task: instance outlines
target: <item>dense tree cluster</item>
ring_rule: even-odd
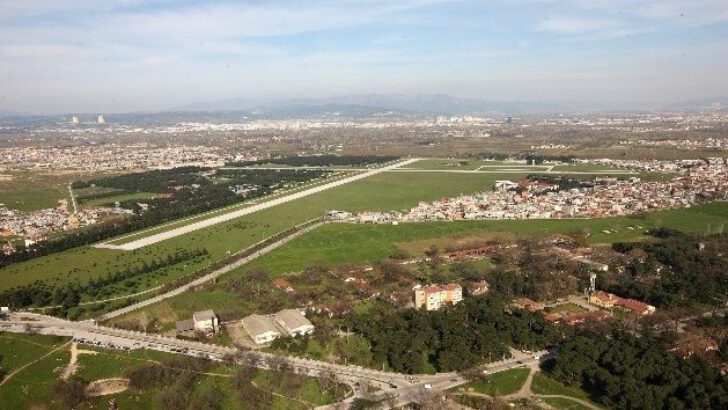
[[[632,264],[628,266],[625,274],[616,281],[608,284],[609,290],[626,297],[644,300],[658,307],[684,306],[696,303],[701,304],[718,305],[724,303],[728,292],[728,234],[720,234],[698,237],[667,229],[660,229],[652,231],[660,240],[628,243],[614,243],[613,249],[625,253],[643,252],[644,257],[636,258]]]
[[[223,403],[220,399],[219,391],[204,391],[196,395],[190,394],[197,384],[203,373],[209,371],[211,365],[209,361],[184,356],[171,360],[148,366],[132,369],[127,374],[131,388],[143,391],[153,388],[160,388],[161,392],[155,399],[155,407],[163,409],[176,409],[193,408],[220,409]]]
[[[508,345],[527,350],[537,350],[556,343],[561,337],[562,328],[546,323],[540,314],[532,314],[524,310],[516,310],[511,313],[504,311],[508,301],[498,294],[492,293],[487,296],[470,297],[450,308],[432,312],[410,309],[389,312],[377,311],[356,315],[351,320],[351,327],[366,338],[371,344],[375,363],[386,363],[396,371],[406,373],[422,373],[429,370],[446,371],[461,370],[476,363],[497,360],[509,355]]]
[[[273,164],[302,167],[307,166],[362,166],[370,164],[379,164],[389,162],[400,158],[396,156],[375,156],[371,155],[365,156],[349,156],[327,155],[316,155],[314,156],[302,156],[268,159],[253,161],[234,162],[226,164],[229,166],[246,166],[268,164]]]
[[[724,409],[728,407],[728,380],[701,358],[694,357],[684,360],[668,353],[656,339],[650,335],[637,336],[618,330],[607,335],[588,332],[566,340],[561,346],[550,373],[559,380],[571,384],[578,384],[590,392],[593,399],[609,407],[623,409]]]

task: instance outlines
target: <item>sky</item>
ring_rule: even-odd
[[[440,94],[500,101],[610,102],[627,106],[666,103],[728,95],[728,0],[302,0],[298,1],[92,0],[0,0],[0,112],[26,113],[117,112],[169,110],[192,103],[239,98],[252,101],[358,94],[384,94],[403,95]]]

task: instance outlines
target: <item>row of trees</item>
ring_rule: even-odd
[[[99,276],[98,278],[89,280],[86,284],[75,282],[54,290],[43,281],[37,281],[30,285],[12,288],[0,293],[0,299],[9,306],[17,309],[35,305],[40,306],[51,304],[60,305],[64,310],[79,305],[82,293],[95,296],[105,287],[126,280],[201,257],[208,254],[207,249],[199,249],[179,250],[163,259],[154,259],[112,274],[108,272],[106,276]]]
[[[317,156],[302,156],[267,159],[254,161],[232,162],[227,164],[227,166],[247,166],[267,164],[275,164],[291,166],[362,166],[370,164],[379,164],[389,162],[400,158],[396,156],[376,156],[372,155],[362,156],[315,155]]]
[[[616,330],[608,334],[585,331],[580,335],[568,339],[560,346],[559,353],[549,371],[552,376],[565,383],[579,385],[589,392],[594,400],[612,408],[635,409],[728,409],[728,378],[723,377],[703,359],[694,357],[684,360],[668,353],[657,339],[648,333],[638,336],[620,330]]]

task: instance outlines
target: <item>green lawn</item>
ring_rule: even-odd
[[[564,398],[542,398],[542,400],[551,406],[557,409],[562,410],[589,410],[590,408],[571,400]]]
[[[34,405],[41,405],[49,402],[50,390],[58,380],[58,372],[68,363],[70,356],[68,349],[61,349],[19,371],[0,388],[0,408],[15,409],[25,409],[30,408]],[[57,347],[66,343],[69,339],[35,335],[19,335],[7,333],[0,333],[0,353],[3,357],[2,366],[11,372],[37,360]]]
[[[79,206],[86,208],[87,207],[91,207],[98,206],[106,204],[112,204],[116,202],[121,202],[131,200],[137,200],[141,201],[148,200],[157,195],[156,193],[144,192],[135,192],[133,193],[127,193],[99,198],[89,199],[87,200],[83,199],[79,200]]]
[[[531,387],[532,391],[536,394],[551,395],[560,395],[578,398],[585,400],[589,400],[588,394],[583,390],[577,387],[567,386],[549,377],[541,372],[537,372],[534,376]]]
[[[572,303],[568,303],[556,306],[546,309],[551,313],[558,314],[562,314],[580,313],[586,311],[586,309]]]
[[[522,387],[526,380],[530,371],[529,368],[522,367],[508,370],[493,374],[481,379],[459,386],[456,390],[463,389],[467,390],[472,389],[476,392],[492,396],[503,396],[515,393]]]

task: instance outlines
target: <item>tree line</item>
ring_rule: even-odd
[[[163,259],[154,259],[149,262],[145,261],[140,264],[115,273],[108,273],[104,276],[89,280],[85,285],[78,282],[69,283],[64,287],[54,289],[42,281],[37,281],[30,285],[12,288],[0,293],[0,299],[9,306],[16,309],[32,306],[43,306],[52,304],[61,306],[61,310],[65,311],[79,304],[84,293],[95,297],[105,287],[122,281],[136,277],[203,256],[209,254],[205,248],[190,250],[179,250]]]
[[[362,166],[370,164],[379,164],[389,162],[400,158],[396,156],[376,156],[372,155],[362,156],[349,156],[327,155],[316,155],[314,156],[300,156],[265,159],[253,161],[230,162],[225,165],[232,167],[241,166],[250,166],[268,164],[274,164],[298,167],[311,166],[317,166],[321,167],[330,166]]]

